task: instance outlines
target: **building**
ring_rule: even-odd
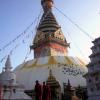
[[[49,87],[50,85],[51,96],[52,100],[61,100],[61,87],[59,83],[53,75],[52,72],[52,70],[50,70],[48,79],[47,79],[46,83]]]
[[[5,68],[4,66],[2,73],[0,75],[0,100],[27,100],[25,99],[29,100],[33,100],[31,98],[24,93],[24,91],[23,87],[16,82],[16,75],[11,71],[12,67],[11,66],[10,58],[9,55],[5,64]]]
[[[63,83],[67,83],[68,78],[69,79],[72,86],[78,86],[78,85],[82,86],[86,86],[86,81],[83,75],[87,73],[87,69],[84,62],[80,59],[77,57],[72,57],[68,56],[68,49],[70,45],[67,41],[61,29],[61,27],[56,20],[55,16],[53,15],[52,8],[54,3],[53,0],[41,0],[41,4],[44,12],[43,13],[42,17],[39,24],[37,28],[36,34],[31,47],[30,46],[31,50],[34,50],[34,59],[31,60],[21,64],[15,68],[14,72],[16,73],[17,79],[17,80],[19,83],[24,85],[26,90],[32,90],[34,87],[36,79],[37,81],[38,79],[40,83],[47,80],[48,79],[50,68],[52,71],[53,75],[59,83],[61,87],[61,91],[63,91]]]
[[[88,100],[100,100],[100,37],[96,39],[93,41],[94,46],[90,49],[92,49],[92,55],[91,53],[90,58],[91,62],[87,65],[88,69],[88,73],[85,75],[87,82],[88,97]]]

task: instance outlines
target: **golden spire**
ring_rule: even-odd
[[[34,39],[33,44],[30,48],[34,50],[34,58],[36,58],[48,56],[65,56],[67,55],[67,51],[69,50],[67,50],[69,46],[69,43],[67,43],[66,38],[64,36],[60,26],[57,22],[55,17],[52,12],[53,0],[41,0],[41,4],[43,8],[44,12],[37,28],[37,31]],[[47,63],[54,63],[52,64],[56,63],[55,60],[54,60],[50,58],[49,62]]]
[[[46,82],[49,86],[60,87],[60,84],[59,83],[53,75],[52,70],[50,68],[49,75],[49,76]]]
[[[56,81],[56,79],[53,75],[52,70],[50,68],[49,73],[48,81],[52,81],[52,82]]]

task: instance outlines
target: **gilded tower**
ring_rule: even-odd
[[[34,58],[37,58],[47,56],[66,56],[68,52],[68,49],[69,43],[67,43],[66,38],[64,36],[60,26],[57,22],[55,17],[52,12],[52,8],[54,3],[53,0],[41,0],[41,4],[44,12],[41,19],[39,24],[37,30],[33,43],[33,46],[32,44],[31,49],[35,50],[34,51]]]

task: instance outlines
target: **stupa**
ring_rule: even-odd
[[[24,93],[24,89],[22,85],[19,85],[16,81],[16,76],[14,72],[10,70],[12,69],[10,60],[10,56],[9,55],[5,64],[5,68],[4,66],[2,73],[0,73],[0,100],[32,100],[32,98],[31,98],[27,95]]]
[[[83,75],[87,73],[87,69],[84,62],[80,59],[78,57],[74,57],[68,56],[68,49],[70,45],[67,41],[62,31],[60,26],[56,20],[55,16],[53,14],[52,9],[54,2],[53,0],[41,0],[41,4],[43,8],[44,13],[43,14],[39,24],[37,28],[36,34],[31,47],[30,47],[33,51],[34,49],[34,59],[25,62],[16,67],[14,71],[15,71],[17,78],[17,80],[19,83],[24,85],[26,90],[30,90],[34,88],[35,82],[37,80],[39,80],[40,83],[47,80],[48,79],[50,68],[52,71],[53,75],[59,83],[62,90],[63,84],[63,83],[67,83],[68,78],[69,79],[72,86],[78,86],[78,85],[82,86],[86,86],[86,81]]]

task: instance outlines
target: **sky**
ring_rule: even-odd
[[[54,5],[53,12],[59,24],[61,25],[64,36],[65,34],[66,39],[70,44],[70,46],[68,55],[71,56],[77,56],[84,60],[84,61],[89,62],[89,56],[92,52],[90,48],[93,46],[92,41],[93,41],[89,36],[90,36],[94,39],[100,36],[100,0],[54,0]],[[43,12],[42,9],[40,2],[40,0],[0,0],[0,49],[1,49],[12,40],[16,38],[19,34],[23,33],[26,28],[33,22],[33,25],[26,31],[24,35],[23,35],[13,43],[6,48],[4,50],[0,51],[0,62],[2,59],[2,58],[8,55],[13,48],[13,52],[11,56],[11,60],[13,69],[20,64],[23,63],[24,60],[26,56],[29,52],[30,50],[29,48],[32,43],[34,37],[36,33],[36,26],[37,26]],[[85,31],[90,35],[88,36],[85,33],[81,31],[56,9],[55,8],[55,7],[59,9],[60,10],[72,20]],[[4,59],[2,63],[1,61],[0,64],[0,72],[4,66],[6,59]],[[33,59],[34,57],[34,55],[32,51],[31,52],[27,59],[25,60]]]

